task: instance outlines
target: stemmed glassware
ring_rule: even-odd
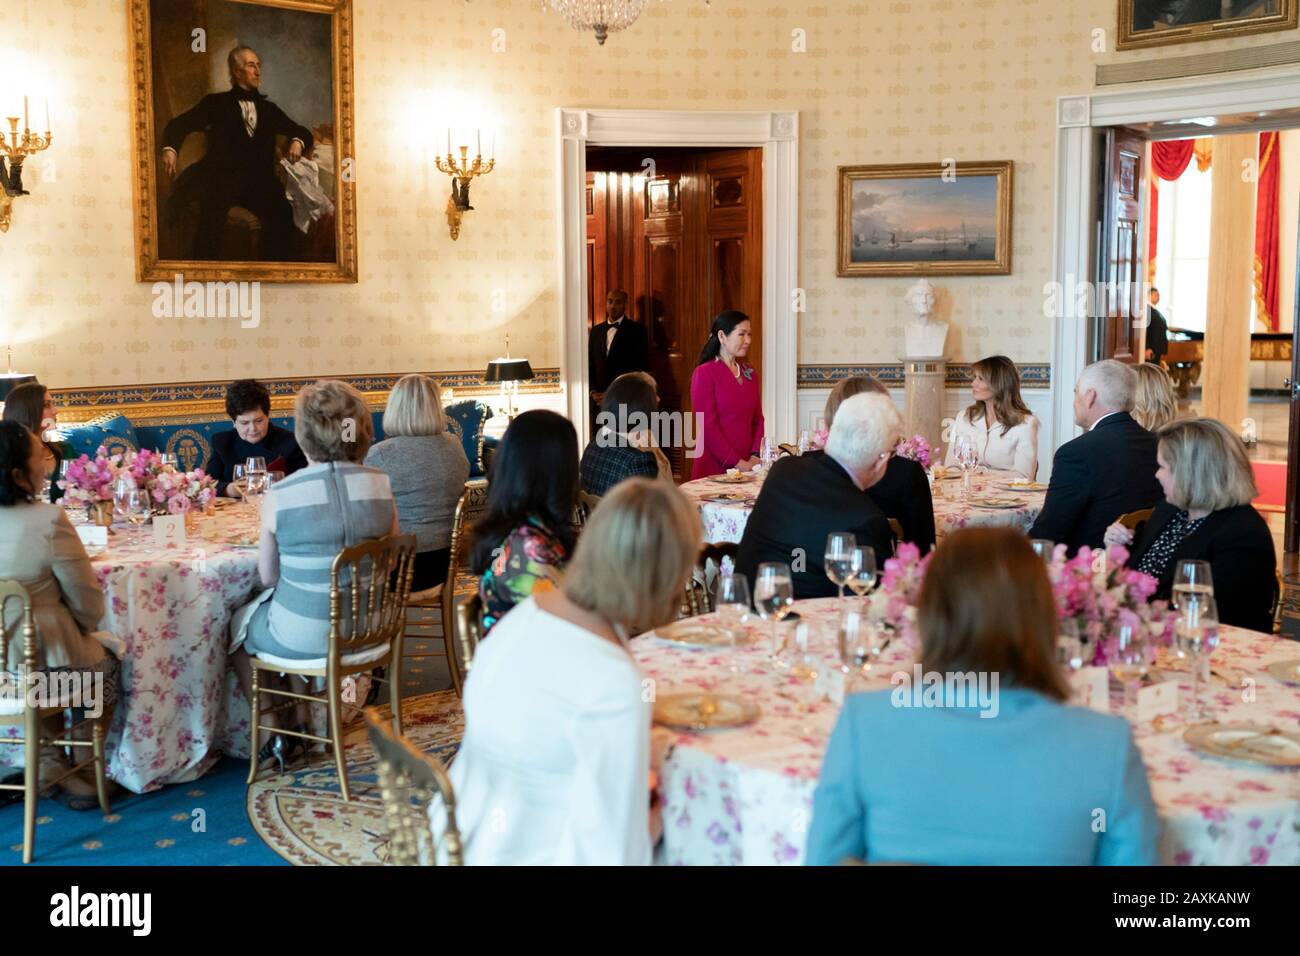
[[[857,597],[865,599],[866,595],[874,588],[877,578],[877,568],[875,551],[870,545],[855,545],[851,554],[851,569],[846,583]],[[863,608],[865,612],[865,600]]]
[[[765,470],[770,468],[776,461],[779,453],[776,442],[770,436],[764,436],[760,443],[759,456],[762,464]]]
[[[1175,625],[1176,652],[1178,657],[1189,659],[1192,672],[1193,693],[1189,709],[1189,720],[1205,720],[1213,718],[1213,714],[1202,705],[1200,693],[1201,673],[1214,649],[1219,644],[1217,607],[1213,594],[1200,591],[1190,592],[1184,591],[1179,609],[1180,615]]]
[[[133,496],[137,494],[138,490],[133,479],[126,475],[121,475],[115,480],[113,492],[113,511],[120,518],[126,518],[130,512]]]
[[[962,494],[964,499],[969,499],[971,492],[971,478],[973,470],[978,463],[978,455],[972,444],[964,438],[957,441],[954,457],[962,471]]]
[[[755,606],[760,617],[764,620],[771,621],[771,634],[772,642],[771,661],[775,666],[783,665],[783,642],[778,633],[778,623],[790,614],[793,603],[793,588],[790,567],[786,564],[777,562],[761,563],[757,570],[754,591]]]
[[[1071,617],[1058,621],[1058,657],[1062,666],[1072,673],[1081,669],[1084,663],[1084,645],[1079,632],[1077,621]]]
[[[1174,607],[1181,610],[1184,601],[1206,595],[1213,596],[1213,581],[1209,563],[1205,561],[1187,559],[1178,562],[1172,586],[1172,602]]]
[[[849,692],[848,682],[854,674],[866,676],[873,660],[881,651],[880,633],[878,625],[870,620],[867,615],[855,607],[848,607],[840,615],[838,629],[838,641],[841,667],[846,679],[845,694]]]
[[[800,455],[806,454],[812,447],[812,442],[810,430],[805,429],[800,431],[798,442],[798,448]]]
[[[824,564],[825,572],[830,581],[838,587],[840,604],[843,604],[845,586],[848,582],[852,568],[852,555],[857,541],[852,533],[842,532],[828,534],[824,552]]]
[[[1046,562],[1051,562],[1055,545],[1053,541],[1046,539],[1031,539],[1031,547],[1036,555]]]
[[[138,530],[143,530],[143,526],[150,521],[152,512],[148,490],[132,488],[128,496],[126,516],[126,520]]]
[[[1136,704],[1137,693],[1148,670],[1148,649],[1142,626],[1120,624],[1116,631],[1116,651],[1111,663],[1111,671],[1119,682],[1123,690],[1123,702],[1126,707]]]
[[[750,594],[747,580],[744,576],[734,573],[721,575],[717,579],[714,606],[720,622],[728,634],[731,650],[730,668],[733,674],[739,673],[739,666],[737,648],[742,630],[749,622],[751,613]]]

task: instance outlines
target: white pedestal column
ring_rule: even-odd
[[[941,446],[947,357],[909,357],[904,359],[905,379],[906,437],[918,434],[923,435],[932,447]]]

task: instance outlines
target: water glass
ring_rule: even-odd
[[[824,569],[829,580],[839,588],[839,599],[842,605],[844,595],[844,588],[850,576],[853,550],[856,546],[856,539],[852,533],[838,532],[828,535],[824,552]]]
[[[1175,625],[1175,649],[1178,657],[1189,660],[1193,681],[1193,694],[1190,703],[1189,720],[1212,720],[1214,715],[1201,704],[1200,687],[1203,667],[1208,667],[1209,656],[1219,643],[1217,606],[1214,597],[1201,591],[1184,592],[1180,609],[1180,615]]]
[[[739,664],[737,656],[737,646],[744,629],[748,623],[751,615],[750,594],[747,579],[742,575],[733,573],[719,575],[716,586],[714,606],[722,627],[727,631],[731,649],[730,670],[734,673],[739,673]]]
[[[1111,671],[1121,685],[1123,692],[1123,702],[1125,707],[1136,705],[1137,693],[1148,671],[1148,649],[1141,626],[1120,625],[1116,632],[1116,650],[1111,665]]]
[[[179,464],[177,455],[173,453],[162,453],[160,456],[160,462],[164,467],[169,466],[175,469],[179,469]]]
[[[1185,599],[1208,595],[1213,597],[1213,581],[1209,563],[1204,560],[1180,560],[1176,568],[1172,588],[1172,603],[1175,608],[1181,609]]]
[[[765,469],[770,468],[774,464],[777,459],[779,452],[777,445],[773,439],[765,435],[760,444],[760,459]]]
[[[1047,539],[1031,539],[1031,547],[1036,555],[1046,562],[1050,562],[1052,560],[1055,543]]]
[[[1085,653],[1083,642],[1081,638],[1076,619],[1071,618],[1058,621],[1058,658],[1062,666],[1071,672],[1079,670],[1083,666]]]
[[[771,621],[771,637],[772,641],[771,660],[775,666],[784,666],[784,643],[778,632],[778,623],[791,613],[793,602],[793,587],[790,569],[787,564],[776,562],[760,564],[757,570],[754,591],[755,606],[761,619]]]
[[[841,613],[838,626],[838,648],[841,661],[841,668],[846,680],[846,693],[848,693],[848,682],[854,675],[867,676],[873,659],[879,652],[880,646],[878,626],[856,607],[849,607]]]
[[[114,513],[120,518],[124,518],[129,514],[132,495],[138,491],[134,481],[130,476],[120,475],[114,483],[113,504]]]
[[[812,449],[812,443],[811,432],[806,429],[800,432],[798,440],[798,448],[800,455],[805,454]]]

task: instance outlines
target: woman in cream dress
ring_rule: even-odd
[[[945,455],[945,465],[959,464],[957,452],[964,443],[974,450],[978,463],[992,469],[1013,471],[1030,481],[1036,478],[1039,422],[1021,399],[1019,374],[1014,363],[1006,356],[991,356],[973,364],[972,394],[975,402],[957,416]]]

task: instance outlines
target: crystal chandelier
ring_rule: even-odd
[[[647,6],[648,0],[549,0],[550,7],[562,15],[573,28],[584,31],[593,31],[598,44],[604,44],[609,33],[624,30],[635,22]]]

